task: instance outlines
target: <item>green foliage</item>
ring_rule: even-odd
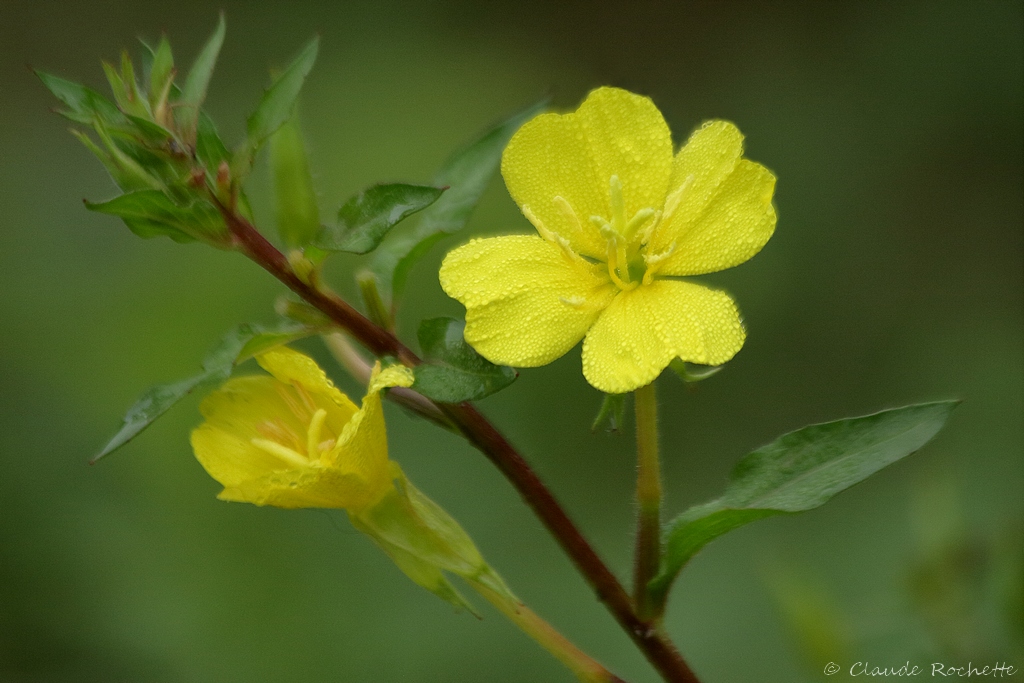
[[[649,584],[658,604],[663,604],[673,580],[689,560],[710,541],[732,530],[755,520],[779,514],[810,510],[823,504],[836,494],[860,482],[884,467],[918,450],[939,431],[958,402],[946,401],[902,407],[866,416],[809,426],[785,435],[744,457],[734,469],[725,492],[720,498],[689,509],[671,522],[665,533],[665,553],[661,573]]]
[[[121,195],[109,201],[100,203],[84,202],[89,210],[120,217],[134,234],[144,238],[166,235],[176,242],[189,242],[200,238],[212,243],[226,243],[228,229],[223,218],[216,208],[207,201],[196,199],[181,207],[160,190],[140,190]]]
[[[286,322],[270,328],[249,323],[240,325],[226,335],[203,362],[202,371],[196,375],[180,381],[154,386],[146,390],[125,414],[122,427],[91,462],[95,462],[127,443],[178,402],[193,391],[211,388],[229,377],[235,365],[267,349],[316,333],[317,329]]]
[[[270,138],[270,161],[274,190],[278,233],[286,245],[293,248],[307,244],[321,228],[318,207],[306,150],[296,114],[284,123]]]
[[[273,83],[264,93],[257,107],[247,120],[247,139],[236,153],[232,167],[233,176],[240,181],[248,175],[256,154],[269,137],[281,127],[292,116],[299,92],[316,59],[319,45],[319,38],[314,38],[303,49],[292,63],[275,79]]]
[[[591,427],[591,432],[596,432],[602,429],[608,432],[618,432],[624,424],[625,418],[626,399],[629,394],[604,394],[604,396],[601,407]]]
[[[36,74],[51,93],[68,108],[56,111],[60,114],[76,123],[91,124],[96,120],[114,123],[120,123],[124,121],[124,116],[117,107],[106,98],[95,91],[87,87],[36,69]]]
[[[412,388],[430,398],[443,403],[456,403],[484,398],[510,385],[517,377],[516,371],[510,367],[495,365],[478,354],[464,339],[464,322],[450,318],[425,319],[421,324],[418,333],[419,342],[426,362],[415,368],[415,382]]]
[[[406,218],[428,207],[438,200],[446,189],[429,186],[396,183],[374,185],[346,201],[339,211],[337,226],[325,226],[314,242],[315,246],[330,251],[343,251],[359,254],[365,254],[375,249],[393,227]]]
[[[196,126],[202,104],[205,100],[208,88],[217,59],[224,40],[226,29],[224,14],[220,13],[217,27],[214,32],[197,57],[185,81],[180,100],[180,122],[183,129],[190,130]]]
[[[422,214],[422,219],[413,231],[402,234],[394,234],[376,251],[369,268],[377,278],[380,291],[393,307],[401,294],[411,268],[433,246],[445,237],[458,231],[465,225],[484,191],[498,168],[502,152],[508,141],[521,125],[547,107],[546,99],[516,114],[488,131],[481,137],[449,158],[435,176],[431,184],[441,187],[450,187],[444,196]]]

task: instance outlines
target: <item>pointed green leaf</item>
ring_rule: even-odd
[[[222,11],[219,16],[217,27],[197,57],[189,72],[182,90],[181,100],[182,110],[182,122],[184,130],[190,130],[195,124],[199,114],[200,108],[205,100],[209,84],[225,35],[225,19]]]
[[[412,232],[392,235],[376,252],[370,266],[371,271],[377,276],[382,294],[392,302],[400,296],[411,268],[429,249],[446,236],[456,232],[463,227],[498,168],[504,147],[521,125],[545,109],[548,101],[545,99],[518,113],[491,129],[481,137],[449,158],[433,179],[434,186],[449,188],[443,197],[422,214],[422,219]]]
[[[286,322],[275,327],[267,327],[251,324],[240,325],[224,336],[218,344],[204,360],[202,372],[192,377],[176,382],[154,386],[146,390],[124,416],[122,427],[91,462],[95,462],[127,443],[178,402],[194,391],[213,386],[227,379],[235,365],[262,351],[316,333],[317,329]]]
[[[149,76],[149,99],[151,106],[155,112],[160,104],[166,101],[174,75],[174,65],[172,52],[170,44],[166,36],[162,36],[157,48],[153,53]]]
[[[297,116],[293,116],[280,127],[270,138],[270,160],[274,190],[278,232],[286,245],[293,248],[305,245],[313,238],[321,228],[317,202],[306,151]]]
[[[316,59],[320,38],[314,38],[303,49],[296,58],[276,79],[264,93],[256,109],[247,120],[247,138],[235,161],[233,172],[236,177],[243,177],[248,174],[256,153],[268,138],[291,117],[301,88]]]
[[[691,508],[671,522],[665,533],[665,554],[661,573],[651,583],[650,588],[657,604],[662,604],[675,577],[685,564],[706,544],[725,533],[755,520],[779,514],[810,510],[823,504],[836,494],[860,482],[884,467],[920,449],[939,431],[958,402],[945,401],[897,408],[862,417],[809,426],[790,433],[744,457],[734,469],[725,493],[716,500]]]
[[[392,228],[405,218],[426,208],[438,200],[446,189],[429,186],[396,183],[375,185],[350,198],[339,211],[337,226],[325,226],[314,242],[315,246],[330,251],[343,251],[360,254],[365,254],[376,248]]]
[[[219,211],[209,202],[197,200],[186,206],[179,206],[159,190],[140,190],[127,193],[107,202],[97,203],[86,202],[86,207],[90,210],[120,217],[135,234],[145,238],[166,235],[177,242],[186,242],[199,239],[212,243],[221,243],[227,234],[227,227]]]
[[[160,147],[173,137],[172,133],[162,126],[145,118],[132,115],[127,115],[127,119],[134,125],[138,133],[140,139],[153,146]]]
[[[210,172],[215,174],[221,162],[230,160],[230,154],[220,137],[213,121],[205,112],[200,112],[197,124],[196,149],[196,155],[202,163]]]
[[[418,333],[419,341],[426,361],[415,368],[415,381],[412,388],[434,400],[445,403],[457,403],[484,398],[510,385],[518,376],[515,370],[509,367],[496,365],[481,356],[465,342],[463,334],[465,322],[449,318],[436,318],[422,321]]]
[[[91,124],[97,119],[112,125],[117,125],[124,122],[124,116],[113,103],[92,89],[42,71],[36,70],[36,74],[51,93],[68,108],[58,112],[64,116],[78,123]]]

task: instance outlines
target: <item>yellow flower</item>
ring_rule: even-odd
[[[256,361],[271,374],[233,378],[203,401],[200,409],[207,421],[192,432],[191,442],[197,458],[209,474],[224,486],[219,499],[288,508],[343,508],[356,514],[382,500],[393,488],[397,467],[389,460],[380,391],[387,386],[409,386],[413,380],[411,371],[404,367],[376,368],[360,409],[330,382],[314,360],[284,346],[260,354]]]
[[[763,166],[742,158],[742,135],[733,124],[721,120],[704,123],[673,158],[670,131],[651,99],[607,86],[591,92],[576,112],[564,115],[544,114],[529,121],[514,135],[503,154],[502,173],[510,193],[539,234],[476,239],[448,254],[439,272],[442,288],[467,307],[465,338],[480,354],[495,363],[532,368],[557,360],[585,336],[582,355],[584,376],[593,386],[607,393],[625,393],[652,382],[674,358],[716,366],[735,356],[746,336],[734,301],[723,292],[677,278],[710,273],[735,266],[754,256],[772,235],[777,218],[771,202],[776,178]]]
[[[474,581],[510,599],[515,599],[457,522],[410,483],[397,464],[389,460],[380,392],[386,387],[412,385],[413,373],[405,367],[374,368],[366,395],[359,409],[329,381],[314,360],[284,346],[257,355],[258,362],[270,375],[233,378],[203,401],[200,409],[207,421],[193,431],[191,441],[197,458],[210,475],[224,486],[219,499],[288,508],[345,508],[353,525],[372,539],[410,579],[456,606],[472,609],[446,577],[446,571]]]

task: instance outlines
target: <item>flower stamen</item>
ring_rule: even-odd
[[[307,456],[311,459],[319,456],[319,452],[318,446],[321,440],[321,432],[327,415],[327,411],[321,408],[314,413],[307,431]]]
[[[252,445],[267,453],[276,457],[290,465],[300,467],[305,467],[309,465],[309,460],[301,454],[293,450],[274,441],[266,439],[253,438],[249,441]]]

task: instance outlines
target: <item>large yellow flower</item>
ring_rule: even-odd
[[[330,382],[314,360],[284,346],[259,354],[257,361],[270,375],[234,377],[202,402],[201,411],[207,421],[192,432],[191,442],[197,458],[210,475],[224,486],[219,499],[288,508],[316,507],[345,509],[356,514],[381,501],[392,488],[397,468],[389,459],[380,391],[387,386],[410,386],[413,380],[411,371],[400,366],[375,371],[360,409]]]
[[[763,166],[742,158],[742,135],[731,122],[707,121],[673,157],[670,130],[651,99],[606,86],[592,92],[574,114],[543,114],[526,123],[512,138],[503,154],[502,173],[510,193],[539,234],[476,239],[448,254],[439,273],[443,289],[467,307],[465,339],[491,362],[531,368],[553,362],[585,337],[582,354],[584,375],[594,387],[608,393],[626,393],[652,382],[674,358],[713,366],[729,361],[742,346],[746,336],[735,303],[726,293],[678,278],[715,272],[740,264],[755,255],[772,235],[777,218],[771,202],[776,178]]]

